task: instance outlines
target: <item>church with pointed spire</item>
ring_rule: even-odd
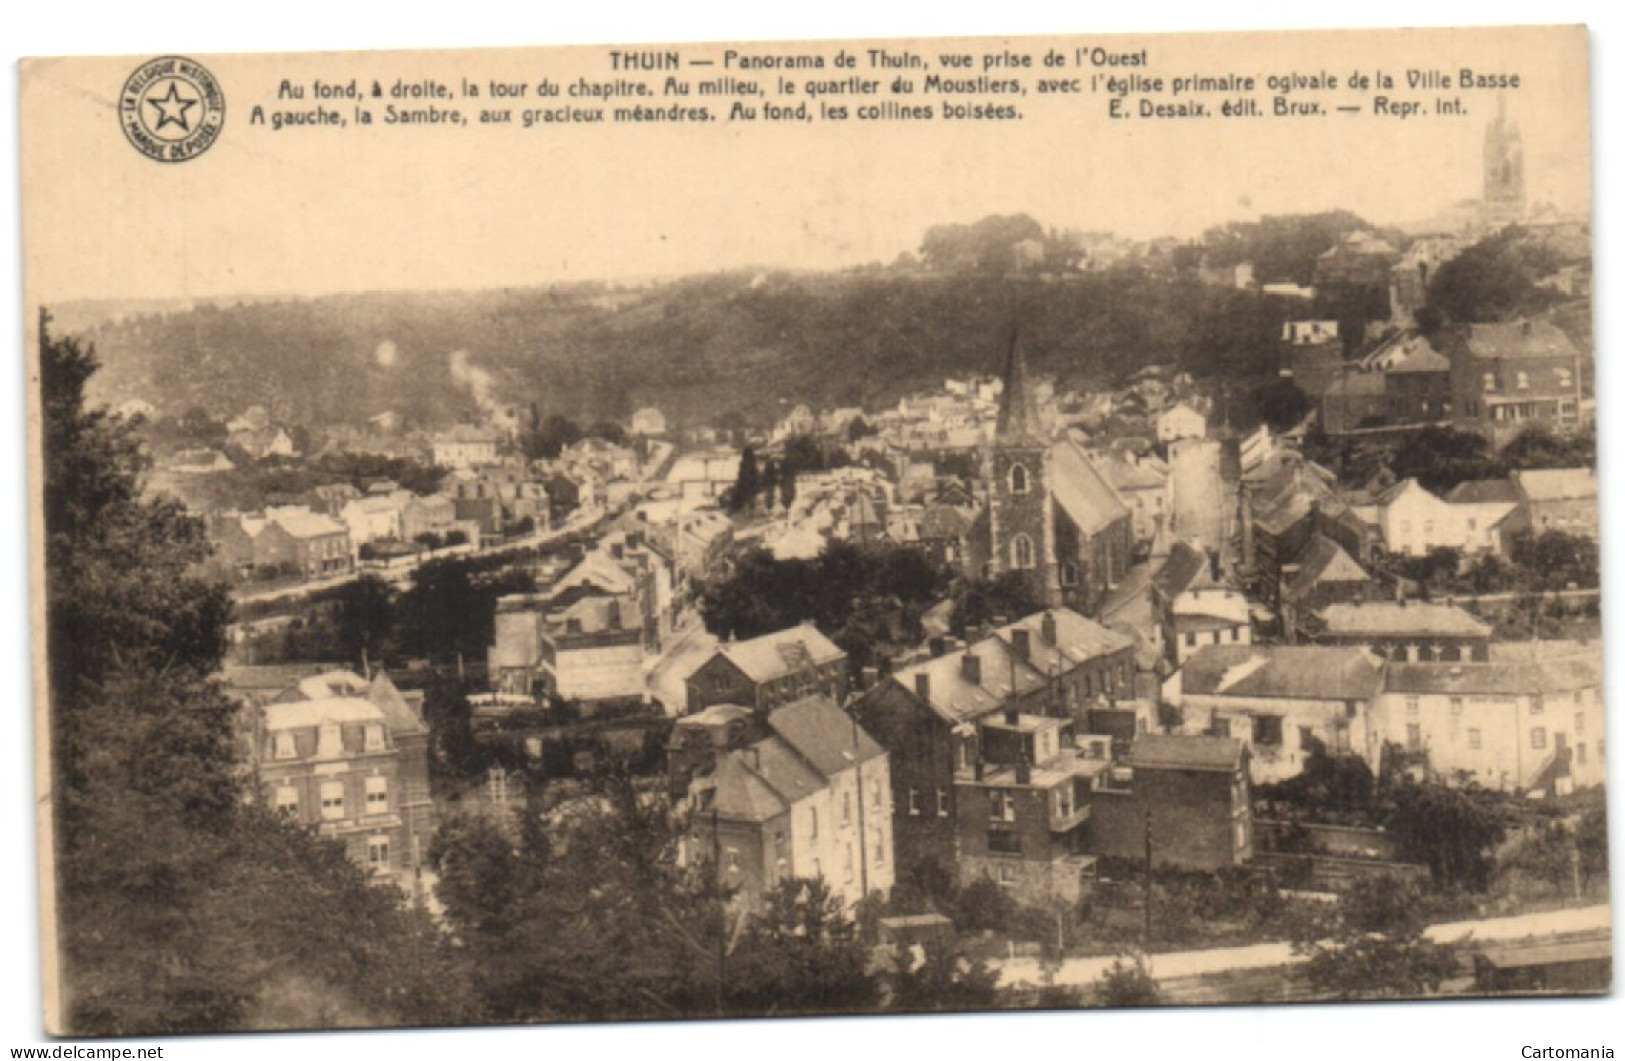
[[[1005,355],[1002,398],[993,438],[984,458],[983,474],[986,504],[969,531],[965,574],[977,578],[996,578],[1014,573],[1026,580],[1031,598],[1049,607],[1068,606],[1087,615],[1094,614],[1106,592],[1125,576],[1132,558],[1132,512],[1089,454],[1069,438],[1056,439],[1042,418],[1019,333],[1011,335]]]
[[[1519,220],[1525,214],[1526,202],[1523,143],[1519,126],[1507,118],[1505,96],[1498,101],[1497,115],[1486,129],[1483,164],[1483,206],[1486,221],[1497,224],[1505,224]]]

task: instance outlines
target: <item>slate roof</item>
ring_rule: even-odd
[[[1386,371],[1397,374],[1449,372],[1451,367],[1449,359],[1435,350],[1425,342],[1420,342],[1409,347],[1406,356]]]
[[[885,749],[876,742],[826,695],[813,695],[780,707],[769,715],[767,722],[774,733],[828,779],[861,763],[886,755]]]
[[[1310,542],[1300,560],[1300,569],[1283,592],[1283,598],[1289,602],[1301,600],[1322,582],[1367,582],[1371,577],[1340,545],[1323,535],[1316,535]]]
[[[1083,534],[1095,534],[1118,519],[1128,516],[1130,510],[1094,463],[1075,443],[1068,440],[1056,444],[1051,450],[1051,490],[1056,503]]]
[[[1417,601],[1372,601],[1331,604],[1320,611],[1327,633],[1352,636],[1438,636],[1488,638],[1493,628],[1458,606],[1446,603]]]
[[[1579,689],[1600,687],[1601,661],[1597,654],[1562,657],[1527,663],[1411,663],[1390,665],[1386,682],[1387,692],[1403,694],[1426,694],[1530,696],[1572,692]]]
[[[759,684],[777,679],[810,666],[818,666],[844,657],[843,651],[808,622],[797,626],[748,640],[720,646],[719,650],[753,681]]]
[[[1446,495],[1445,500],[1452,504],[1508,503],[1516,504],[1521,500],[1515,484],[1509,479],[1484,479],[1462,481]]]
[[[1462,345],[1470,355],[1481,359],[1514,358],[1574,358],[1578,352],[1568,335],[1550,321],[1536,320],[1501,323],[1472,323],[1461,334]]]
[[[1206,646],[1182,666],[1181,690],[1187,695],[1217,695],[1238,697],[1319,700],[1367,700],[1382,687],[1383,661],[1362,647],[1286,646]]]
[[[1565,469],[1525,470],[1514,473],[1515,485],[1525,500],[1535,502],[1565,500],[1595,500],[1598,495],[1595,472],[1589,468],[1571,468]]]
[[[1134,739],[1128,755],[1129,766],[1136,768],[1162,768],[1232,772],[1240,767],[1243,757],[1243,743],[1233,738],[1201,735],[1179,735],[1141,734]]]
[[[326,516],[307,511],[285,511],[268,514],[268,521],[276,524],[292,537],[299,539],[304,539],[344,534],[349,533],[346,526]]]
[[[1173,545],[1165,562],[1151,577],[1151,584],[1167,599],[1175,598],[1193,586],[1211,582],[1211,565],[1206,553],[1181,540]]]
[[[383,712],[390,730],[395,734],[426,734],[429,730],[386,673],[381,670],[373,678],[367,693],[367,699]]]

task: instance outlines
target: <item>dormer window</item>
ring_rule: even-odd
[[[365,728],[365,750],[370,752],[381,751],[385,749],[383,726],[376,724],[368,724]]]
[[[273,752],[274,758],[279,760],[294,759],[297,755],[296,743],[294,733],[282,732],[274,735]]]
[[[1496,375],[1492,372],[1487,372],[1483,374],[1483,390],[1486,392],[1492,392],[1496,390]]]
[[[1024,465],[1018,463],[1012,466],[1009,472],[1009,482],[1010,492],[1014,495],[1023,495],[1029,493],[1031,486],[1029,473]]]
[[[334,758],[342,754],[342,748],[341,727],[336,723],[323,723],[319,729],[317,751],[317,758]]]

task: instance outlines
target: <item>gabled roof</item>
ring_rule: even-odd
[[[1398,374],[1449,372],[1451,367],[1449,359],[1435,350],[1432,346],[1424,341],[1407,346],[1406,355],[1386,371]]]
[[[1013,631],[1024,630],[1028,633],[1029,654],[1028,666],[1044,678],[1064,673],[1082,663],[1132,647],[1134,641],[1130,637],[1067,608],[1058,608],[1034,613],[993,631],[992,635],[1013,650]],[[1044,640],[1045,617],[1053,622],[1055,635],[1053,643]]]
[[[696,793],[702,793],[702,806],[723,818],[758,822],[770,820],[787,812],[790,803],[762,774],[747,763],[748,758],[760,753],[742,749],[719,754],[710,774],[694,783]],[[781,776],[780,780],[795,792],[802,787]],[[776,755],[774,766],[780,765],[785,757]],[[752,747],[759,750],[769,742],[763,741]],[[805,777],[811,773],[802,768]]]
[[[887,752],[827,696],[813,695],[775,709],[768,717],[767,724],[778,736],[827,779],[832,778],[860,763],[884,756]]]
[[[1320,616],[1328,633],[1344,636],[1416,636],[1489,638],[1493,628],[1458,606],[1446,603],[1417,601],[1372,601],[1331,604],[1320,611]]]
[[[1069,440],[1058,443],[1051,449],[1052,478],[1051,489],[1055,501],[1082,534],[1094,534],[1117,520],[1129,515],[1129,508],[1089,457],[1074,443]]]
[[[1565,500],[1595,500],[1597,496],[1597,484],[1594,470],[1587,468],[1562,469],[1523,470],[1513,472],[1513,480],[1523,499],[1534,502]]]
[[[1460,333],[1462,345],[1471,356],[1483,359],[1512,358],[1574,358],[1578,352],[1567,334],[1549,320],[1534,320],[1503,323],[1472,323]]]
[[[367,699],[381,710],[392,733],[397,734],[427,734],[427,727],[384,671],[380,670],[374,677],[367,693]]]
[[[1390,665],[1385,689],[1391,693],[1508,696],[1541,696],[1599,687],[1601,679],[1601,659],[1596,653],[1575,655],[1526,663],[1422,663]]]
[[[825,664],[844,658],[845,653],[810,623],[803,624],[752,639],[719,646],[718,650],[754,682],[759,684],[777,679],[806,668]]]
[[[282,510],[274,514],[268,514],[268,522],[275,524],[292,537],[298,539],[315,538],[349,533],[345,525],[323,515],[307,511]]]
[[[1460,482],[1446,495],[1445,500],[1450,504],[1519,503],[1521,499],[1516,486],[1510,479],[1484,479]]]
[[[1151,584],[1168,600],[1177,597],[1194,585],[1211,583],[1211,565],[1208,557],[1203,551],[1184,541],[1179,541],[1172,546],[1166,560],[1151,578]]]
[[[1362,647],[1286,646],[1206,646],[1182,666],[1181,690],[1188,695],[1217,695],[1237,697],[1324,700],[1366,700],[1382,688],[1383,661]]]
[[[1128,755],[1129,766],[1139,769],[1171,769],[1220,771],[1231,773],[1240,768],[1243,760],[1243,743],[1236,739],[1218,736],[1143,734],[1134,739]]]
[[[1309,543],[1300,561],[1300,569],[1282,594],[1288,602],[1295,602],[1305,597],[1316,586],[1323,582],[1367,582],[1371,577],[1339,544],[1318,533]]]
[[[265,729],[274,731],[312,727],[327,723],[336,724],[378,722],[387,722],[384,712],[377,706],[364,699],[349,697],[334,697],[319,699],[305,699],[272,703],[263,708]]]

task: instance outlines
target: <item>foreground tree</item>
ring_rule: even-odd
[[[1305,969],[1312,986],[1340,998],[1418,997],[1435,992],[1456,970],[1456,957],[1452,947],[1429,940],[1424,936],[1427,905],[1424,895],[1413,883],[1367,877],[1341,896],[1333,911],[1303,920],[1295,929],[1294,950],[1308,959]]]
[[[1142,1007],[1159,1005],[1162,1001],[1161,991],[1143,954],[1136,953],[1128,960],[1118,956],[1102,975],[1094,989],[1094,1001],[1098,1006],[1112,1008]]]
[[[141,497],[144,458],[125,425],[84,404],[84,387],[98,367],[93,352],[72,339],[54,339],[42,317],[40,372],[45,475],[44,510],[57,919],[66,1029],[75,1034],[124,1035],[417,1021],[451,1023],[476,1017],[443,936],[394,891],[373,888],[335,846],[246,800],[238,775],[235,705],[212,679],[222,660],[229,603],[224,591],[192,574],[208,550],[201,523],[174,501]]]

